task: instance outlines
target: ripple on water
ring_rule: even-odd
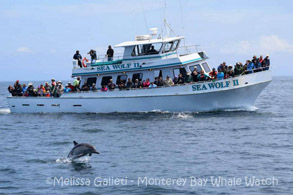
[[[95,128],[88,128],[90,129],[85,129],[81,130],[82,132],[91,133],[95,133],[104,132],[104,130],[103,129]]]

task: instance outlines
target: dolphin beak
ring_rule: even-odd
[[[100,154],[98,151],[96,151],[92,153]]]

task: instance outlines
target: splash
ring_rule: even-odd
[[[174,119],[172,118],[186,119],[193,118],[193,116],[189,113],[174,113],[171,118]]]
[[[71,163],[75,162],[73,163],[86,163],[90,161],[90,157],[89,156],[86,156],[73,160],[71,158],[67,158],[63,157],[57,159],[56,162],[57,163],[64,164]]]
[[[223,111],[231,112],[238,111],[243,111],[256,112],[254,111],[258,110],[258,108],[254,106],[250,106],[248,107],[239,108],[231,109],[224,109]]]
[[[7,114],[11,113],[10,109],[8,108],[0,108],[0,114]]]

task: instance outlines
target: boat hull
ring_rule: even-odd
[[[271,81],[271,71],[264,71],[257,73],[251,74],[215,82],[196,83],[180,86],[149,89],[144,89],[124,91],[105,92],[85,93],[78,93],[66,94],[59,98],[31,97],[8,97],[8,100],[11,112],[22,113],[54,113],[58,112],[73,113],[100,113],[123,112],[145,112],[158,111],[181,112],[188,112],[209,111],[225,109],[247,108],[253,106],[257,98],[262,91]]]

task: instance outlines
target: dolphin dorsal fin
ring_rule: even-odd
[[[74,145],[75,145],[79,144],[75,141],[73,141]]]

